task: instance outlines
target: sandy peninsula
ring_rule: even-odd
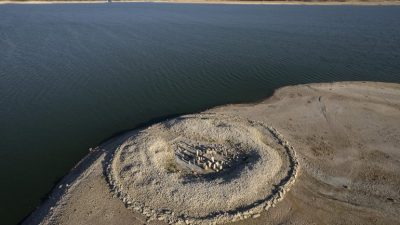
[[[122,134],[93,149],[54,189],[47,199],[21,224],[180,224],[236,223],[240,224],[400,224],[400,84],[369,82],[340,82],[290,86],[278,89],[271,97],[256,103],[227,105],[210,109],[201,113],[181,116]]]

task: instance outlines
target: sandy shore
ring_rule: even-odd
[[[373,1],[375,0],[367,1],[356,1],[352,0],[348,1],[315,1],[311,2],[299,1],[247,1],[215,0],[121,0],[117,1],[113,1],[113,3],[162,3],[193,4],[222,4],[255,5],[400,5],[400,1],[396,0],[388,1]],[[0,4],[66,4],[71,3],[78,4],[76,3],[87,4],[91,3],[104,4],[108,1],[94,1],[90,0],[74,1],[75,0],[67,1],[29,1],[4,1],[0,0]]]
[[[300,85],[285,87],[276,91],[272,97],[258,103],[227,105],[211,109],[202,113],[238,117],[250,121],[259,121],[270,125],[278,130],[295,149],[300,169],[293,185],[280,202],[257,216],[236,222],[240,224],[400,224],[400,84],[368,82],[341,82],[337,83]],[[58,184],[49,197],[23,224],[166,224],[157,220],[146,223],[147,217],[127,206],[112,190],[108,181],[106,168],[117,148],[139,131],[133,130],[112,139],[94,149]]]

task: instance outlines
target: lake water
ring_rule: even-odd
[[[15,224],[34,209],[58,179],[67,173],[73,165],[88,153],[88,148],[95,146],[103,140],[120,131],[133,128],[144,122],[167,115],[194,112],[217,105],[236,102],[252,101],[269,96],[275,88],[291,84],[353,80],[364,80],[400,82],[400,6],[281,6],[120,3],[111,4],[4,5],[0,5],[0,210],[1,224]]]

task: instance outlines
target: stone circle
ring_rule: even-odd
[[[294,182],[298,171],[298,162],[293,148],[276,129],[263,123],[221,114],[203,113],[183,116],[168,120],[137,131],[116,150],[106,170],[108,180],[113,191],[128,207],[142,213],[150,220],[160,220],[172,224],[219,224],[258,216],[262,211],[266,210],[281,200]]]

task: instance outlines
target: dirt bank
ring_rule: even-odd
[[[258,121],[274,128],[294,147],[300,168],[293,186],[276,205],[256,216],[235,223],[240,224],[400,224],[400,84],[394,84],[370,82],[342,82],[340,83],[300,85],[281,88],[276,91],[272,97],[254,104],[237,104],[218,107],[204,112],[216,115],[221,114],[250,121]],[[117,148],[139,131],[134,130],[111,140],[95,149],[63,179],[47,200],[23,224],[165,224],[162,220],[156,220],[146,223],[146,216],[125,204],[116,194],[108,181],[106,168]]]

